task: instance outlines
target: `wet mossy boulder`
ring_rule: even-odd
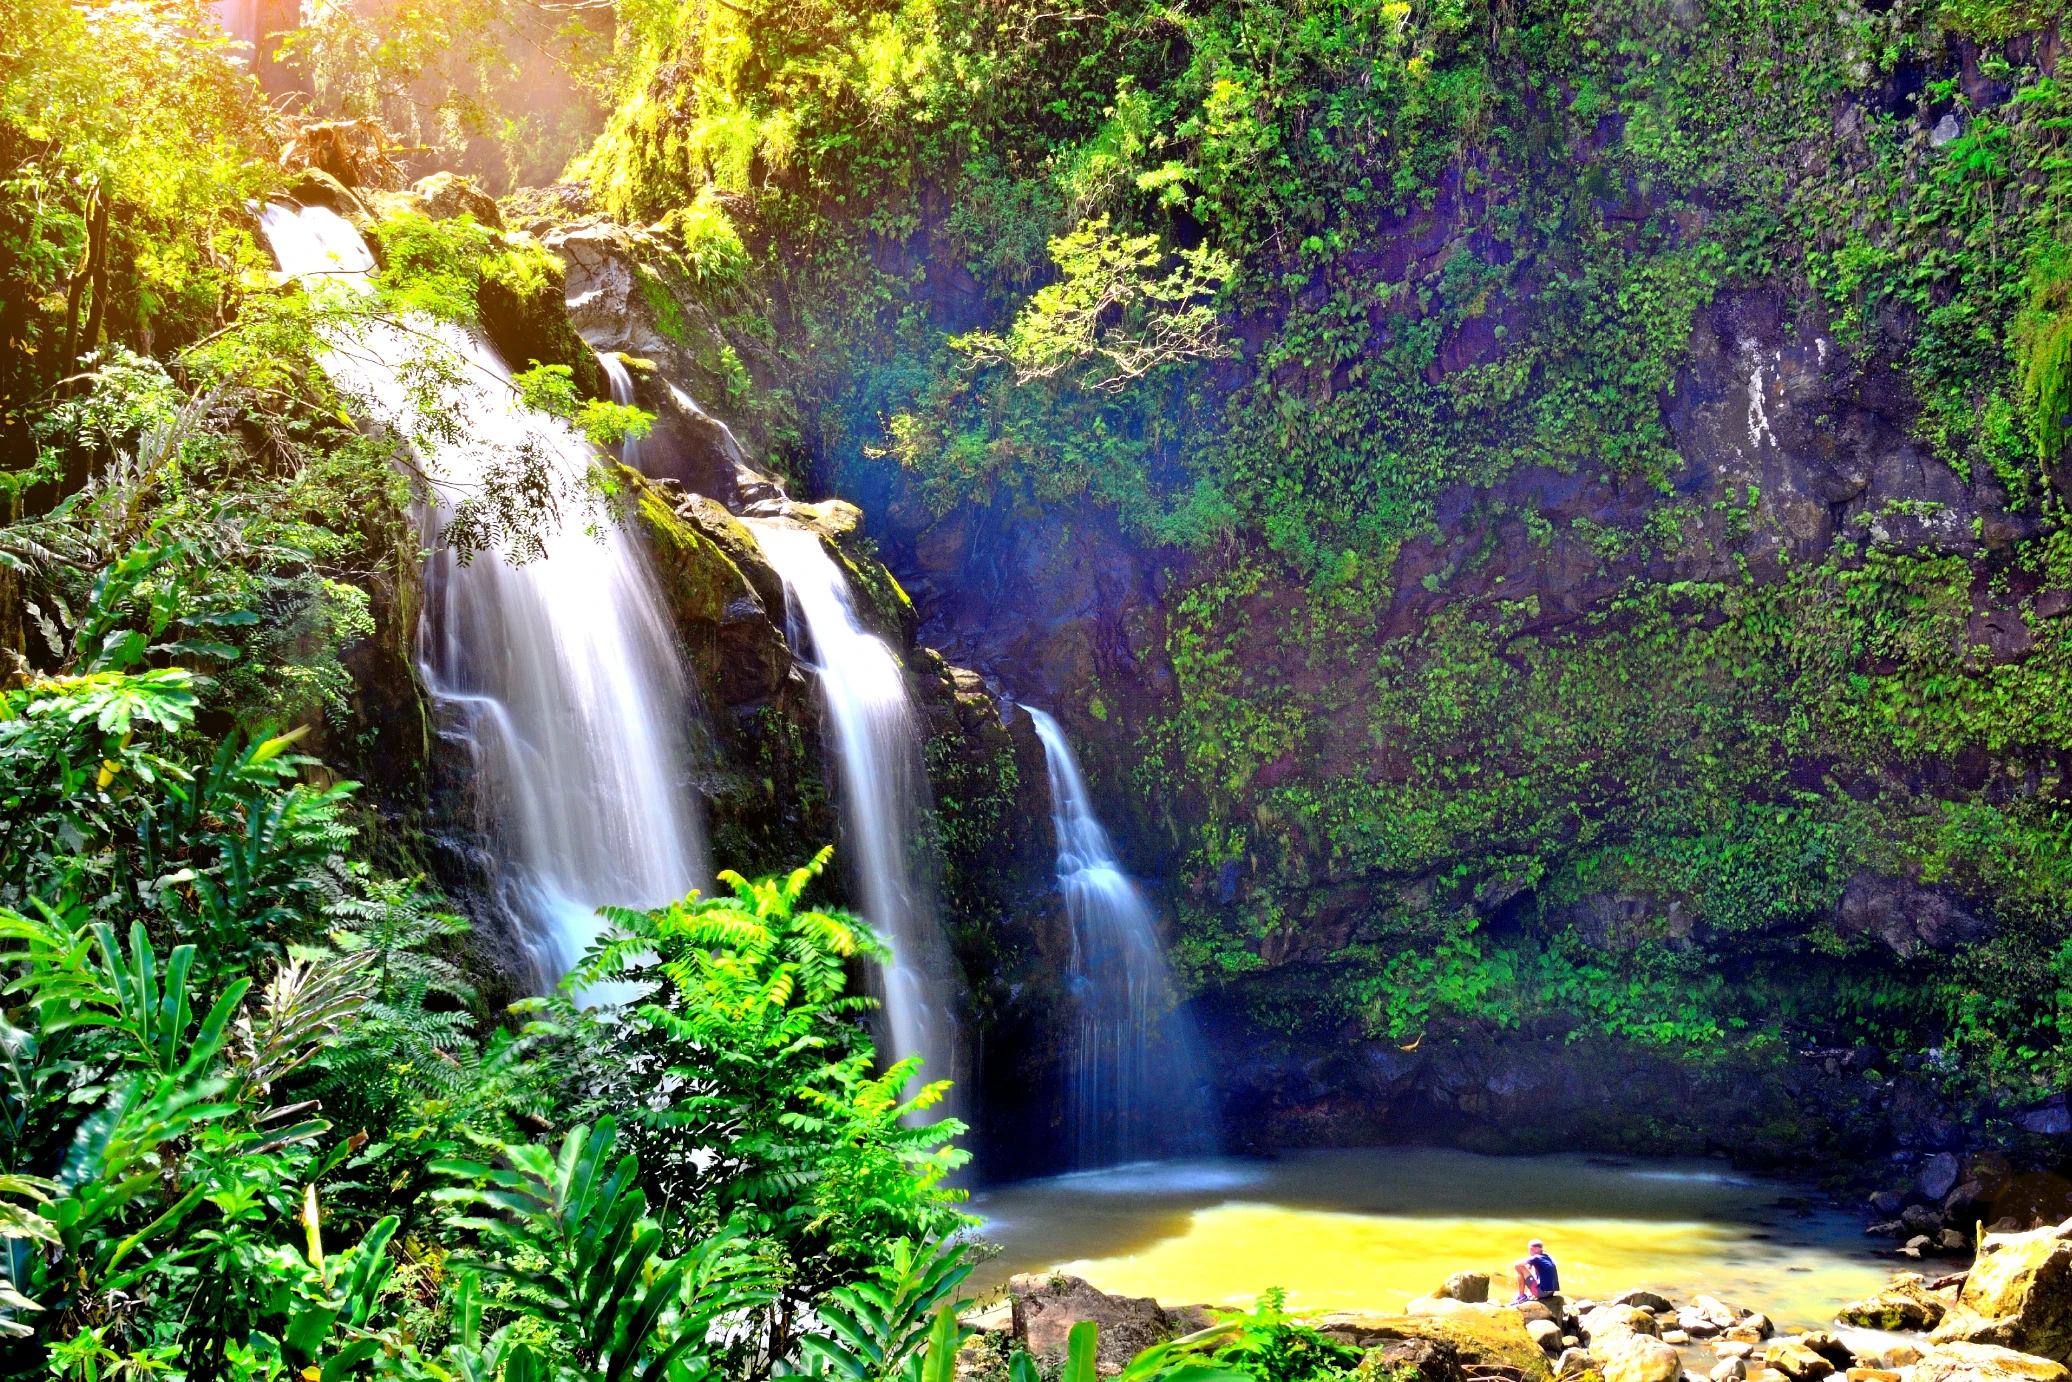
[[[1902,1273],[1885,1288],[1843,1306],[1836,1316],[1839,1322],[1849,1326],[1895,1331],[1928,1330],[1940,1325],[1949,1309],[1949,1303],[1926,1288],[1918,1274]]]
[[[784,618],[786,595],[781,576],[770,566],[752,530],[719,502],[697,493],[687,493],[675,482],[649,478],[645,484],[665,495],[678,518],[691,525],[724,552],[756,590],[772,620],[781,624]]]
[[[596,356],[571,325],[565,303],[565,272],[560,260],[527,237],[512,237],[499,252],[483,257],[477,300],[479,319],[484,333],[514,373],[540,365],[566,365],[578,393],[587,399],[608,399],[607,380]]]
[[[631,489],[661,587],[706,702],[736,709],[765,703],[774,698],[791,669],[791,654],[781,634],[781,609],[774,620],[762,596],[730,554],[708,536],[697,521],[678,512],[668,491],[621,467],[620,474]]]
[[[368,209],[357,195],[331,174],[318,167],[306,167],[293,173],[283,190],[286,195],[300,205],[326,208],[360,228],[369,221]]]
[[[1426,1339],[1405,1339],[1367,1351],[1354,1373],[1355,1382],[1466,1382],[1458,1357],[1451,1349]]]

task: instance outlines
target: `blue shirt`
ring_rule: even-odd
[[[1543,1252],[1529,1256],[1527,1262],[1540,1294],[1558,1293],[1560,1289],[1557,1269],[1554,1260]]]

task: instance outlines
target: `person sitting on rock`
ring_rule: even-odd
[[[1512,1303],[1516,1304],[1558,1292],[1560,1288],[1556,1263],[1546,1252],[1542,1240],[1534,1239],[1528,1243],[1528,1255],[1513,1265],[1519,1291]]]

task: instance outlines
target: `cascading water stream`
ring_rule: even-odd
[[[1057,721],[1045,712],[1025,706],[1045,750],[1057,847],[1057,874],[1071,929],[1070,991],[1075,1007],[1068,1077],[1072,1148],[1078,1165],[1089,1166],[1214,1150],[1215,1141],[1192,1031],[1183,1014],[1176,1013],[1169,970],[1155,932],[1153,912],[1136,884],[1122,869],[1110,839],[1093,810],[1089,791],[1070,745]]]
[[[624,406],[634,404],[633,382],[629,371],[616,352],[598,351],[597,356],[607,379],[612,402]],[[639,439],[629,435],[621,440],[619,458],[623,464],[636,470],[640,468]]]
[[[914,859],[927,784],[920,765],[918,731],[900,663],[886,643],[861,625],[845,577],[814,531],[764,520],[749,520],[765,556],[784,581],[789,598],[788,635],[794,650],[809,650],[834,738],[846,860],[859,898],[861,915],[893,946],[893,963],[883,969],[885,1026],[894,1058],[923,1057],[923,1082],[959,1076],[955,1010],[957,986],[926,873]]]
[[[438,713],[441,737],[465,751],[478,826],[490,849],[493,898],[543,988],[563,975],[600,931],[597,906],[657,906],[706,883],[709,874],[701,811],[686,780],[691,758],[686,709],[693,704],[668,615],[644,558],[629,537],[610,525],[592,535],[573,517],[545,538],[546,556],[517,566],[487,552],[464,564],[436,541],[439,509],[423,514],[429,549],[417,648],[419,669]],[[425,355],[430,335],[463,366],[465,380],[442,391],[461,443],[437,446],[424,464],[448,498],[483,479],[484,452],[541,447],[570,476],[592,463],[591,448],[561,422],[522,407],[496,354],[456,326],[425,321],[401,328],[374,323],[328,346],[325,371],[362,408],[369,424],[397,426],[410,409],[402,372]],[[363,280],[375,264],[355,230],[328,210],[272,205],[261,215],[264,230],[285,272]]]

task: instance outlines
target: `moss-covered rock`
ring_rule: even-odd
[[[1929,1330],[1940,1324],[1948,1312],[1949,1302],[1925,1287],[1919,1274],[1906,1273],[1900,1275],[1888,1286],[1863,1298],[1844,1305],[1836,1317],[1841,1323],[1857,1327],[1896,1331]]]
[[[1980,1246],[1978,1257],[1967,1275],[1956,1304],[1930,1336],[1934,1343],[1992,1344],[2063,1362],[2072,1361],[2072,1223],[2021,1233],[1988,1235]]]
[[[1323,1334],[1370,1350],[1398,1340],[1422,1339],[1444,1348],[1479,1375],[1506,1378],[1514,1382],[1551,1382],[1553,1374],[1545,1353],[1525,1330],[1523,1318],[1515,1310],[1491,1305],[1464,1307],[1441,1316],[1396,1315],[1373,1312],[1330,1312],[1308,1321]]]
[[[357,226],[364,227],[370,219],[368,208],[355,193],[322,168],[311,166],[293,173],[282,190],[300,205],[322,207],[332,211]]]
[[[466,215],[472,216],[479,224],[498,231],[504,230],[503,219],[497,202],[473,178],[442,170],[419,180],[411,189],[414,203],[433,219],[445,219]]]
[[[479,318],[485,334],[513,371],[523,371],[535,365],[567,366],[579,394],[592,400],[609,398],[607,380],[595,354],[570,323],[565,301],[565,272],[560,261],[528,237],[511,237],[500,251],[481,262],[481,280],[477,295]]]
[[[622,467],[619,473],[632,490],[658,577],[707,703],[736,710],[773,701],[791,671],[792,655],[782,635],[782,604],[773,610],[727,548],[709,536],[705,526],[714,520],[699,509],[696,499],[678,499],[668,490]]]

